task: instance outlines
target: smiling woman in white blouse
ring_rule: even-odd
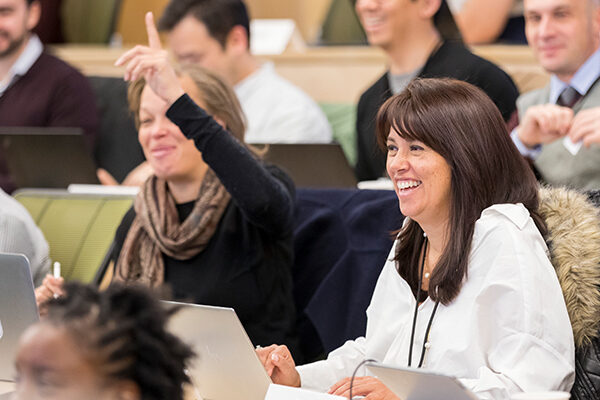
[[[312,388],[348,397],[352,372],[366,358],[398,366],[420,367],[458,377],[464,385],[482,399],[506,399],[519,391],[570,390],[574,379],[574,344],[571,326],[557,276],[549,260],[544,239],[546,228],[538,213],[538,186],[533,173],[512,143],[498,110],[482,91],[469,84],[452,80],[425,79],[412,82],[405,91],[387,101],[382,107],[377,118],[378,141],[387,149],[387,171],[394,184],[401,212],[407,217],[378,280],[369,308],[366,335],[343,345],[322,361],[296,367],[286,347],[273,345],[256,351],[275,383]],[[383,384],[362,369],[354,381],[353,394],[375,399],[397,399]]]

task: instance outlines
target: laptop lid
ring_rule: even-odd
[[[441,399],[464,400],[477,400],[476,395],[464,387],[457,378],[420,369],[412,368],[393,367],[377,363],[366,363],[367,368],[391,390],[399,397],[404,400],[422,400]]]
[[[267,152],[264,157],[265,161],[277,165],[287,172],[298,187],[356,188],[357,183],[353,169],[350,165],[340,145],[336,143],[326,144],[269,144]]]
[[[0,127],[0,155],[4,158],[16,185],[20,188],[30,187],[35,188],[66,188],[70,183],[89,184],[97,184],[96,167],[85,141],[82,128],[30,127]]]
[[[175,306],[181,309],[170,319],[169,330],[193,348],[196,354],[189,372],[190,377],[195,388],[203,400],[263,400],[266,394],[271,381],[256,354],[253,346],[234,310],[229,308],[170,302],[163,302],[170,307]]]
[[[14,377],[14,360],[20,335],[32,324],[39,320],[32,279],[28,259],[23,255],[0,253],[0,380],[12,381]]]

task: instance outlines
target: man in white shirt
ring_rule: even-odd
[[[532,159],[542,178],[551,185],[564,185],[582,189],[600,189],[600,0],[525,0],[526,35],[529,43],[541,65],[551,74],[550,84],[544,88],[522,95],[517,102],[520,124],[510,135],[522,154]]]
[[[249,17],[243,0],[171,0],[159,21],[159,30],[167,32],[168,44],[178,62],[197,64],[217,73],[229,84],[233,86],[246,116],[248,124],[245,138],[248,143],[326,143],[332,141],[332,132],[326,117],[320,108],[308,95],[292,84],[277,75],[271,63],[261,64],[251,53],[249,47]]]
[[[48,245],[41,230],[37,226],[25,208],[15,199],[0,189],[0,252],[5,253],[15,253],[24,255],[29,259],[32,276],[35,286],[41,285],[45,275],[49,272],[50,262]]]

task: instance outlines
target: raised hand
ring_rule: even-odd
[[[129,81],[136,81],[140,76],[144,78],[149,86],[157,95],[161,97],[170,105],[184,93],[176,74],[168,59],[168,52],[162,48],[159,35],[154,22],[153,14],[149,11],[145,17],[146,28],[148,37],[148,46],[137,45],[132,49],[123,54],[115,63],[116,66],[125,66],[124,80]]]

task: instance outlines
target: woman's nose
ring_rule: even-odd
[[[162,136],[166,134],[168,126],[167,122],[162,119],[157,119],[154,123],[151,128],[151,135],[154,136]]]
[[[391,172],[403,171],[404,170],[408,169],[409,165],[406,155],[398,151],[395,155],[388,160],[388,167],[391,176]]]

